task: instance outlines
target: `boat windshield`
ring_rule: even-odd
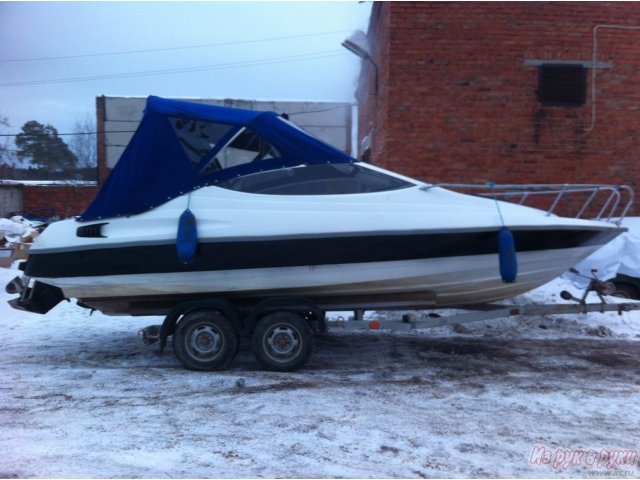
[[[279,195],[329,195],[369,193],[402,189],[415,186],[409,182],[357,164],[322,164],[318,165],[301,165],[294,167],[267,171],[234,178],[215,184],[219,187],[241,192],[248,193]]]

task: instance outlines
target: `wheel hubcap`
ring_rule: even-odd
[[[266,343],[267,349],[272,355],[281,359],[290,357],[294,355],[298,352],[300,345],[300,336],[296,329],[289,326],[276,326],[269,331],[266,336]]]
[[[191,333],[188,344],[192,354],[198,357],[213,357],[221,351],[223,343],[222,334],[211,326],[201,326],[194,329]]]

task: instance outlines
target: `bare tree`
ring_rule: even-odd
[[[11,151],[12,141],[10,136],[0,137],[0,179],[11,179],[15,178],[15,160]],[[0,134],[6,134],[10,125],[7,117],[0,116]]]
[[[9,142],[9,137],[0,137],[0,163],[7,163],[10,161]],[[0,133],[4,134],[7,128],[10,126],[7,117],[0,116]]]
[[[72,139],[69,142],[70,148],[78,159],[78,167],[83,168],[93,168],[97,166],[97,138],[95,121],[88,113],[84,119],[75,123]]]

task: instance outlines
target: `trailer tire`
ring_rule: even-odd
[[[293,371],[303,366],[308,360],[312,352],[313,334],[307,321],[297,314],[289,311],[277,311],[266,315],[259,320],[252,336],[252,349],[257,359],[264,368],[273,371]]]
[[[173,337],[173,348],[176,356],[186,368],[194,370],[205,371],[221,370],[226,368],[236,352],[238,341],[237,336],[228,319],[219,310],[196,310],[185,315],[177,324]]]

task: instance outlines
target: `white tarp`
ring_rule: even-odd
[[[0,231],[5,235],[21,235],[26,234],[27,228],[22,222],[12,219],[0,218]]]
[[[608,280],[620,273],[640,278],[640,217],[630,217],[623,220],[622,226],[628,228],[628,232],[622,234],[584,260],[575,267],[580,274],[591,278],[591,269],[597,269],[596,276],[602,280]],[[580,278],[569,273],[568,277],[579,284],[586,286],[588,280]]]
[[[30,235],[43,225],[42,222],[36,222],[28,220],[21,216],[17,215],[9,219],[5,218],[0,218],[0,246],[2,246],[2,237],[9,244],[16,242],[23,242],[25,237]]]

